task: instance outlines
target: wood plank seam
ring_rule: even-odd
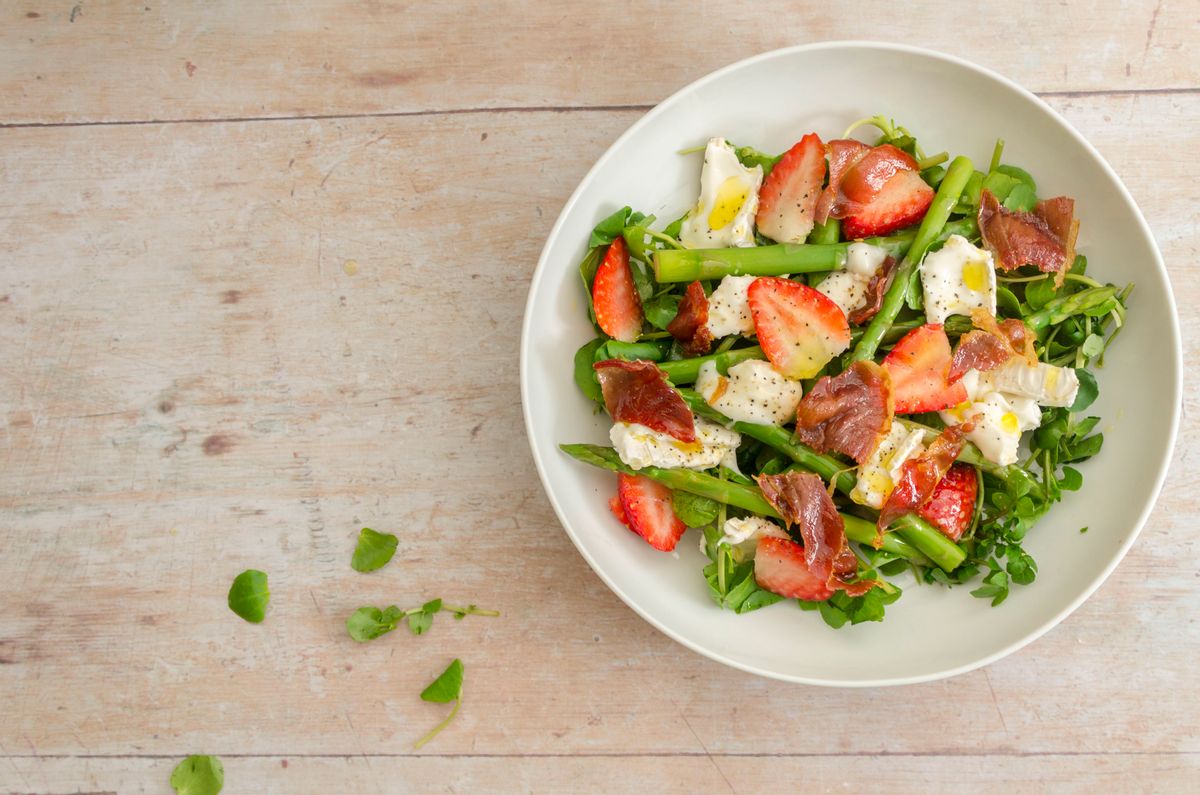
[[[433,109],[414,111],[392,111],[352,114],[319,114],[256,116],[146,119],[70,122],[20,122],[0,123],[0,129],[42,129],[88,127],[120,127],[188,124],[215,124],[286,121],[315,121],[428,117],[471,114],[558,113],[591,112],[646,112],[653,108],[654,104],[618,104],[606,105],[506,106]],[[1083,90],[1049,91],[1035,92],[1039,98],[1068,98],[1167,95],[1187,96],[1200,94],[1200,87],[1170,87],[1145,89]]]

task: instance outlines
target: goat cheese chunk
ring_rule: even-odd
[[[695,418],[696,442],[685,442],[637,423],[614,423],[610,433],[610,439],[614,448],[623,462],[634,470],[650,467],[704,470],[717,466],[730,453],[736,451],[741,439],[740,434],[700,418]]]

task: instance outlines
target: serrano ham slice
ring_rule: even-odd
[[[604,360],[594,365],[608,412],[615,422],[637,423],[689,443],[696,441],[694,417],[680,394],[668,383],[665,373],[652,362],[646,361]]]
[[[1022,358],[1032,367],[1038,362],[1034,346],[1036,335],[1024,322],[1016,318],[1007,319],[1001,322],[984,309],[974,309],[971,316],[976,329],[962,336],[954,352],[949,373],[949,382],[953,384],[972,369],[982,372],[995,369],[1015,356]]]
[[[689,356],[698,356],[706,354],[710,351],[713,338],[707,327],[708,313],[708,299],[699,280],[688,285],[675,317],[667,326],[667,331],[681,343],[684,353]]]
[[[983,243],[993,253],[997,265],[1004,270],[1011,270],[1027,264],[1037,267],[1041,272],[1056,272],[1056,285],[1061,285],[1064,275],[1074,258],[1074,250],[1079,224],[1073,215],[1074,201],[1067,197],[1058,197],[1039,202],[1032,213],[1008,210],[1002,206],[993,193],[983,190],[977,219]]]
[[[928,447],[922,454],[904,462],[895,486],[885,502],[877,522],[878,534],[874,544],[878,548],[882,543],[883,533],[893,521],[903,515],[916,512],[929,501],[938,485],[954,463],[962,449],[966,434],[973,430],[973,423],[968,422],[945,429]]]
[[[849,456],[859,463],[866,461],[880,440],[891,428],[893,406],[890,378],[886,370],[872,362],[860,360],[838,376],[821,378],[802,400],[797,410],[796,438],[820,452],[835,451]]]
[[[829,162],[829,183],[818,200],[815,216],[816,223],[825,224],[830,217],[841,218],[861,208],[859,204],[851,201],[842,193],[841,184],[844,175],[870,152],[872,148],[861,142],[850,139],[836,139],[826,143],[826,152]]]
[[[884,297],[891,283],[891,277],[897,263],[893,257],[888,256],[884,261],[874,276],[869,280],[867,288],[866,303],[851,313],[848,318],[850,323],[857,325],[865,324],[878,313],[882,306]]]
[[[760,475],[757,480],[765,497],[779,513],[789,527],[797,530],[803,543],[804,561],[809,572],[818,580],[825,583],[830,590],[843,590],[852,596],[861,595],[876,585],[876,581],[845,582],[857,573],[857,558],[849,548],[845,534],[844,523],[822,480],[814,474],[791,471],[775,475]]]

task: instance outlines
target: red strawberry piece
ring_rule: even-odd
[[[843,220],[843,233],[849,240],[887,234],[915,223],[922,219],[932,202],[935,191],[924,181],[916,170],[897,172],[887,180],[868,204]]]
[[[609,506],[610,510],[617,519],[622,524],[628,527],[629,523],[618,496],[615,496],[609,499]]]
[[[941,530],[948,538],[957,542],[972,522],[977,495],[978,483],[974,468],[967,464],[955,463],[938,484],[927,502],[918,511],[919,515]]]
[[[823,143],[814,132],[805,136],[780,158],[761,186],[756,221],[757,228],[763,235],[782,243],[803,243],[814,226],[815,211],[825,174],[825,156]]]
[[[640,300],[633,279],[627,248],[623,237],[617,237],[609,247],[596,272],[592,287],[592,300],[597,323],[604,332],[613,338],[625,342],[635,342],[641,332],[644,317]]]
[[[949,378],[952,356],[948,338],[941,324],[926,324],[911,331],[899,340],[881,364],[890,374],[895,414],[935,411],[955,406],[967,400],[967,392],[960,380],[950,385]]]
[[[773,367],[784,376],[796,379],[813,377],[835,356],[847,349],[851,339],[849,326],[845,314],[832,300],[813,288],[783,278],[761,277],[750,284],[748,299],[759,343]]]
[[[620,473],[618,477],[618,498],[628,526],[631,530],[641,536],[654,548],[664,551],[672,551],[687,528],[675,514],[672,505],[672,493],[669,488],[647,477]]]
[[[829,586],[826,579],[819,577],[811,571],[806,561],[804,549],[801,545],[788,540],[771,537],[761,537],[757,546],[754,561],[754,574],[757,584],[762,588],[787,598],[796,598],[808,601],[822,601],[828,599],[834,592]]]

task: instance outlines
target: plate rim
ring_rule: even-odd
[[[994,663],[1036,641],[1078,609],[1108,579],[1140,535],[1160,497],[1173,457],[1179,430],[1182,401],[1182,341],[1176,300],[1164,259],[1149,224],[1123,181],[1099,151],[1055,109],[1029,90],[1001,74],[958,56],[914,45],[862,40],[838,40],[796,45],[763,52],[729,64],[688,83],[644,113],[616,138],[585,174],[563,206],[544,243],[529,284],[521,327],[519,373],[523,420],[527,440],[541,486],[561,526],[589,567],[624,604],[661,633],[693,652],[738,670],[779,681],[835,688],[862,688],[910,685],[954,677]],[[625,141],[686,96],[729,73],[773,58],[784,58],[799,52],[859,48],[910,54],[942,61],[998,82],[1041,107],[1069,135],[1089,153],[1118,187],[1120,195],[1132,210],[1143,235],[1150,242],[1154,265],[1166,288],[1171,336],[1174,389],[1168,441],[1159,461],[1152,489],[1129,534],[1104,567],[1068,605],[1014,642],[976,660],[923,674],[850,681],[788,674],[736,660],[683,637],[643,609],[614,582],[585,549],[568,520],[568,515],[549,485],[548,471],[534,440],[529,380],[534,298],[549,267],[550,250],[567,219],[574,212],[582,193]]]

